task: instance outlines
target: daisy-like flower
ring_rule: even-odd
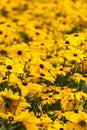
[[[79,63],[84,60],[85,55],[83,51],[79,49],[74,48],[76,47],[71,47],[70,49],[66,51],[65,56],[66,59],[70,61],[77,61]]]
[[[23,82],[19,81],[18,83],[18,87],[19,87],[21,91],[21,95],[24,97],[28,95],[29,93],[29,97],[31,95],[32,96],[36,94],[41,93],[41,92],[44,88],[45,86],[44,85],[40,85],[36,83],[31,83],[24,81]],[[34,92],[33,90],[34,88]]]
[[[78,73],[74,73],[71,77],[70,75],[70,79],[76,80],[74,81],[78,83],[79,83],[81,79],[82,81],[83,79],[83,75],[82,75]]]
[[[51,81],[52,82],[54,82],[55,78],[53,74],[52,73],[52,65],[47,61],[43,61],[39,58],[37,56],[35,57],[34,58],[29,65],[30,65],[30,75],[31,75],[35,78],[40,78]]]
[[[0,96],[3,97],[8,98],[12,100],[18,101],[20,98],[19,94],[17,93],[13,94],[13,92],[10,88],[9,90],[5,89],[4,91],[0,92]]]
[[[12,45],[14,43],[15,40],[18,40],[19,38],[18,34],[17,34],[17,27],[15,23],[13,23],[11,20],[6,20],[3,24],[0,24],[0,41],[1,43],[4,42],[5,43],[5,45]],[[16,39],[14,40],[14,39]]]
[[[14,115],[17,114],[15,115],[21,114],[22,111],[26,109],[24,108],[30,107],[29,103],[26,103],[26,99],[25,101],[24,97],[18,95],[20,94],[18,92],[14,93],[13,92],[10,88],[9,90],[5,89],[4,91],[0,92],[0,96],[2,97],[3,101],[3,103],[1,107],[2,108],[1,111],[2,113],[6,112],[10,112]]]
[[[8,58],[7,57],[4,61],[3,65],[0,65],[0,71],[3,75],[3,73],[9,73],[7,72],[14,73],[23,73],[23,68],[24,66],[23,65],[19,63],[15,64],[14,61]]]
[[[81,111],[77,112],[77,110],[75,114],[75,112],[65,112],[65,115],[66,119],[70,121],[71,123],[70,122],[71,126],[72,129],[69,130],[87,130],[87,113]],[[69,124],[67,126],[69,129]],[[68,130],[67,128],[66,130]]]
[[[66,130],[63,128],[63,124],[62,121],[56,120],[54,122],[49,125],[48,124],[48,128],[47,126],[48,130]]]
[[[28,46],[24,43],[20,43],[22,44],[13,45],[12,47],[8,47],[9,56],[16,62],[20,63],[24,63],[28,61],[30,56],[29,50]]]
[[[47,128],[47,126],[49,126],[52,122],[52,121],[48,115],[46,114],[42,114],[41,119],[40,117],[40,122],[38,126],[40,127],[38,128],[43,130]]]
[[[58,66],[56,70],[58,70],[57,74],[59,75],[63,75],[64,77],[69,71],[70,73],[70,67],[64,67],[60,65],[61,66]]]
[[[0,92],[0,96],[2,97],[3,101],[3,103],[1,107],[1,111],[2,113],[7,112],[13,112],[13,114],[15,110],[18,103],[20,99],[20,97],[18,93],[14,93],[13,95],[13,92],[10,88],[9,90],[5,89],[4,91]]]
[[[23,121],[24,127],[25,125],[26,130],[38,130],[38,128],[37,124],[41,122],[40,121],[38,118],[36,118],[33,112],[29,112],[31,113],[24,111],[26,112],[26,116]],[[19,116],[19,118],[20,118],[20,117]]]

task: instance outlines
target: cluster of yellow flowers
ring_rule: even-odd
[[[87,130],[87,44],[87,12],[86,14],[87,6],[87,0],[49,0],[35,0],[0,0],[0,130],[64,130]]]

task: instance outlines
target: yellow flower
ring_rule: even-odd
[[[23,71],[24,65],[23,65],[19,63],[14,64],[16,63],[11,59],[5,58],[5,59],[2,65],[0,65],[0,70],[3,74],[3,72],[7,72],[8,74],[8,72],[13,73],[23,73]]]
[[[48,103],[49,104],[55,103],[56,99],[57,100],[53,94],[53,92],[51,92],[46,94],[42,93],[40,95],[42,99],[41,105],[42,104],[43,105]]]
[[[83,79],[83,75],[82,75],[78,73],[74,73],[71,77],[70,75],[70,79],[76,80],[74,81],[78,83],[79,83],[81,79],[82,81]]]
[[[30,103],[27,103],[24,97],[18,95],[20,94],[18,92],[14,93],[13,92],[11,89],[7,90],[6,88],[4,91],[0,92],[0,96],[2,97],[3,101],[3,103],[1,107],[1,113],[5,113],[10,112],[12,114],[14,115],[12,116],[16,115],[17,116],[21,114],[23,112],[21,111],[25,111],[26,108],[31,107],[29,104]]]
[[[18,85],[19,89],[20,88],[22,96],[24,97],[28,95],[29,93],[30,96],[34,96],[33,95],[41,93],[41,90],[42,92],[45,86],[43,85],[42,85],[35,83],[29,83],[25,81],[21,82],[19,80]],[[33,92],[33,90],[34,90],[34,91]]]
[[[10,88],[8,91],[6,87],[5,90],[0,92],[1,97],[11,99],[15,101],[18,101],[20,98],[19,93],[17,93],[13,94],[13,92]]]
[[[12,72],[9,76],[9,85],[14,85],[14,87],[17,87],[17,84],[20,80],[16,74]]]
[[[78,124],[70,122],[69,121],[64,124],[64,130],[69,130],[67,129],[72,130],[87,130],[87,125],[85,121],[83,120],[78,123]]]
[[[6,113],[4,113],[0,112],[0,118],[1,116],[4,120],[5,119],[9,121],[9,117],[13,117],[13,116],[10,112]]]
[[[50,130],[65,130],[63,125],[61,121],[57,120],[56,119],[53,123],[48,125],[47,129]]]
[[[70,49],[66,51],[65,56],[66,59],[70,61],[75,61],[79,63],[84,60],[85,55],[83,51],[80,49],[76,49],[75,47],[71,47]]]
[[[41,121],[37,118],[36,118],[33,112],[28,113],[30,112],[28,112],[26,115],[26,118],[24,118],[23,123],[26,129],[27,130],[38,130],[38,126],[36,125]]]
[[[14,61],[14,62],[19,63],[23,63],[23,64],[29,60],[30,54],[29,56],[30,52],[29,54],[29,49],[27,45],[24,43],[20,43],[22,44],[12,45],[12,47],[8,47],[8,51],[9,55]]]
[[[59,66],[54,70],[57,70],[57,75],[61,75],[65,76],[69,71],[70,73],[70,69],[72,68],[68,67],[64,67],[60,65],[61,66]]]
[[[7,90],[5,87],[5,90],[0,92],[0,96],[2,97],[3,101],[4,101],[2,105],[1,110],[2,113],[6,112],[10,112],[14,113],[15,110],[17,106],[20,99],[20,97],[18,93],[14,93],[13,95],[13,91],[11,89]]]
[[[13,20],[8,19],[10,20],[6,20],[3,24],[0,24],[0,33],[1,31],[0,36],[0,41],[1,43],[4,42],[6,46],[7,45],[12,45],[13,44],[15,40],[14,39],[18,40],[19,38],[17,32],[17,28],[16,24],[11,21]]]
[[[28,89],[28,83],[26,82],[21,82],[20,79],[17,83],[20,90],[21,90],[21,94],[23,97],[27,96],[29,92]]]
[[[65,112],[65,116],[67,120],[71,121],[73,125],[73,129],[78,130],[76,129],[81,130],[86,130],[87,126],[87,113],[80,111],[78,113],[70,112]]]
[[[51,121],[50,116],[49,118],[47,114],[42,114],[41,119],[40,117],[40,122],[38,124],[38,128],[42,129],[43,130],[47,128],[52,122],[52,119]]]
[[[41,78],[42,79],[49,80],[50,82],[54,82],[55,78],[53,74],[52,73],[52,64],[51,66],[50,62],[46,61],[42,61],[41,59],[36,56],[37,57],[33,57],[35,58],[30,62],[29,66],[30,64],[30,75],[32,75],[35,79],[35,77],[39,79]]]

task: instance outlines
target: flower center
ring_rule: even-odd
[[[84,126],[86,126],[86,122],[83,120],[78,123],[78,124],[83,127]]]
[[[78,110],[73,111],[76,113],[78,113]]]
[[[61,130],[65,130],[62,128],[58,129]]]
[[[63,68],[58,69],[61,71],[63,71]]]
[[[42,73],[39,75],[44,76],[46,75]]]
[[[27,86],[27,82],[23,82],[22,85]]]
[[[18,55],[22,55],[22,51],[20,49],[17,53]]]
[[[2,33],[2,31],[0,31],[0,36]]]
[[[8,53],[4,50],[2,50],[0,51],[1,55],[6,56],[7,54]]]
[[[10,66],[9,64],[7,67],[8,70],[11,70],[12,68],[11,64]]]
[[[41,64],[39,66],[41,69],[45,67],[43,66],[45,65]]]
[[[83,74],[83,77],[87,77],[87,74]]]
[[[65,44],[69,44],[70,42],[69,41],[65,41]]]
[[[73,56],[77,57],[77,54],[75,53],[74,52]]]
[[[14,117],[10,116],[8,118],[10,122],[14,120]]]
[[[74,34],[74,36],[78,37],[78,34]]]

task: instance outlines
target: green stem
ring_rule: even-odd
[[[10,130],[11,126],[11,121],[8,125],[8,126],[7,130]]]

